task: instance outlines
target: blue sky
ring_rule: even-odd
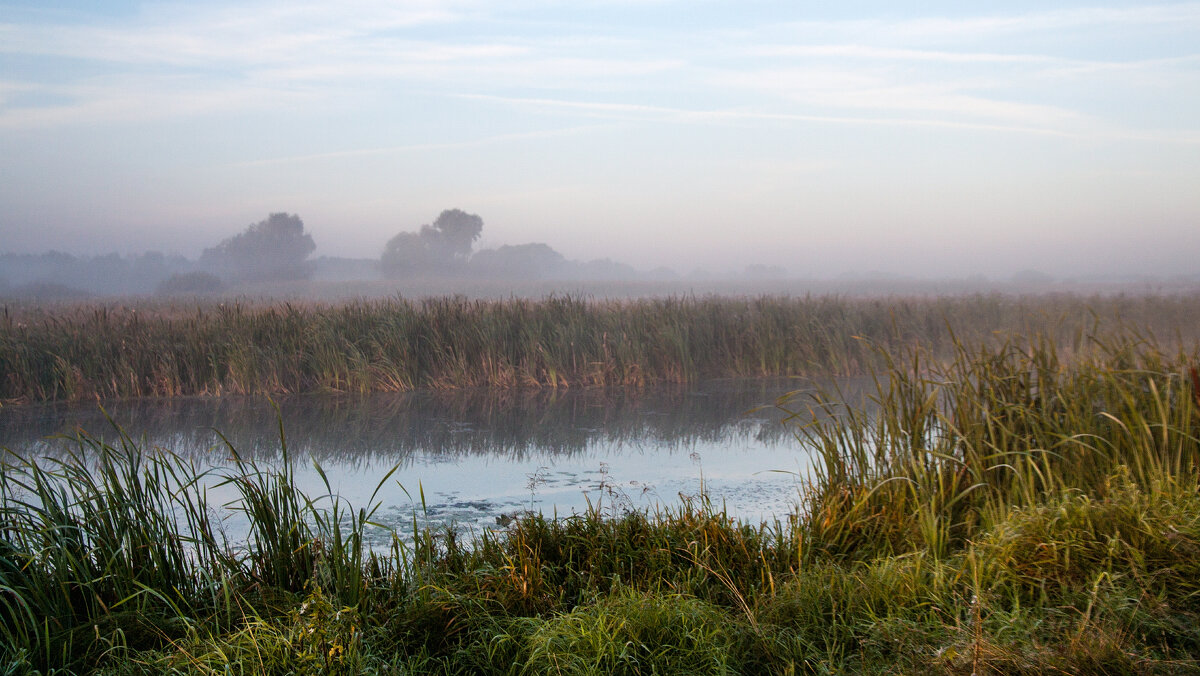
[[[484,246],[544,241],[571,258],[610,257],[644,267],[734,269],[760,262],[819,277],[874,270],[929,276],[1002,275],[1033,267],[1066,276],[1112,273],[1193,274],[1200,249],[1200,3],[929,3],[612,0],[261,2],[0,2],[0,251],[131,252],[155,249],[191,255],[277,210],[301,214],[323,254],[374,257],[395,232],[417,228],[453,206],[484,217]]]

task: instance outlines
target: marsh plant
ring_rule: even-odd
[[[363,544],[376,504],[359,509],[299,491],[287,462],[269,469],[240,461],[223,475],[251,526],[246,542],[227,542],[214,524],[204,469],[126,438],[113,447],[81,435],[77,454],[55,461],[9,457],[0,480],[0,662],[6,671],[135,673],[744,674],[775,673],[1194,673],[1200,670],[1200,393],[1199,354],[1126,328],[1080,334],[1067,351],[1060,335],[1031,334],[953,344],[947,356],[924,349],[875,347],[876,405],[857,408],[830,391],[798,395],[778,405],[824,415],[796,417],[795,435],[815,451],[813,473],[796,512],[759,525],[735,520],[701,497],[649,511],[599,512],[556,519],[529,513],[474,538],[446,529],[419,529],[381,549]]]
[[[394,391],[485,386],[491,388],[637,387],[655,382],[685,382],[725,377],[860,375],[888,366],[881,357],[920,347],[928,358],[945,359],[954,355],[956,341],[976,345],[1036,333],[1068,353],[1080,347],[1079,338],[1128,323],[1169,339],[1193,339],[1200,322],[1200,295],[1083,298],[1075,296],[857,299],[833,297],[676,297],[618,301],[563,297],[490,301],[457,298],[402,299],[333,305],[210,301],[191,305],[159,303],[2,308],[0,322],[0,403],[152,396]]]

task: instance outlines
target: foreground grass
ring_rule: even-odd
[[[1066,358],[1047,335],[957,347],[953,359],[932,361],[918,349],[879,355],[877,413],[849,409],[832,392],[781,404],[829,412],[796,432],[818,449],[818,466],[799,513],[771,524],[736,523],[699,497],[658,513],[615,513],[601,504],[588,514],[555,521],[532,515],[469,543],[452,531],[417,531],[385,552],[362,546],[373,512],[297,491],[288,464],[268,470],[243,461],[226,474],[252,527],[246,543],[226,543],[211,520],[200,469],[170,454],[145,452],[130,440],[114,448],[80,438],[77,455],[58,461],[9,460],[0,479],[0,671],[135,673],[753,674],[762,673],[1200,673],[1200,379],[1195,351],[1166,353],[1151,341],[1125,330],[1090,337]]]
[[[471,301],[461,298],[320,304],[208,303],[194,306],[101,304],[50,308],[3,308],[0,319],[0,402],[211,394],[400,391],[414,388],[636,386],[652,382],[686,382],[704,378],[780,375],[859,375],[881,366],[877,346],[893,352],[920,346],[939,358],[951,357],[956,339],[971,344],[1018,335],[1041,334],[1061,348],[1074,349],[1082,335],[1127,322],[1167,338],[1193,338],[1200,323],[1200,294],[1167,297],[987,296],[888,300],[827,297],[686,297],[615,301],[552,297],[542,300]]]

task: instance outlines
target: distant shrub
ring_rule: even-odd
[[[542,279],[554,277],[568,264],[562,255],[545,244],[538,243],[519,245],[507,245],[494,249],[488,249],[477,252],[470,260],[469,265],[471,270],[475,275],[486,278],[507,279]]]
[[[177,273],[159,283],[155,292],[160,295],[205,294],[215,293],[223,290],[223,284],[218,276],[206,272],[192,272],[188,273]]]
[[[64,301],[85,299],[91,296],[87,291],[55,282],[39,281],[12,287],[7,293],[13,297],[37,301]]]

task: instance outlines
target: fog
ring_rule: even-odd
[[[570,259],[545,242],[492,245],[481,244],[486,229],[483,217],[456,208],[446,209],[428,223],[394,234],[373,258],[325,256],[300,215],[277,211],[204,249],[196,258],[150,250],[132,254],[74,254],[53,250],[36,254],[0,253],[0,298],[46,301],[74,301],[92,298],[151,296],[170,299],[211,297],[304,298],[328,301],[389,296],[462,295],[475,298],[536,297],[558,294],[610,298],[690,294],[779,294],[908,295],[998,292],[1029,293],[1062,292],[1173,292],[1200,289],[1200,274],[1123,275],[1115,271],[1089,276],[1067,277],[1028,267],[996,279],[979,273],[955,276],[937,268],[902,274],[867,267],[827,278],[765,263],[751,263],[739,269],[698,267],[682,270],[662,265],[648,269],[608,258],[584,260]]]
[[[172,275],[210,274],[226,293],[286,282],[325,294],[333,283],[422,290],[531,285],[559,290],[577,283],[663,284],[686,291],[720,281],[792,289],[1020,286],[1033,270],[1059,286],[1194,282],[1200,248],[1200,65],[1197,4],[1070,0],[1056,5],[862,2],[850,4],[629,2],[414,3],[214,2],[198,6],[150,1],[58,4],[16,0],[6,3],[0,45],[0,291],[54,283],[95,294],[153,293]],[[274,214],[297,216],[314,245],[306,258],[242,263],[209,252]],[[466,249],[425,260],[421,274],[399,274],[394,264],[407,251],[437,252],[446,242],[420,234],[445,210],[478,215],[485,225]],[[67,254],[74,262],[33,260],[49,252]]]

